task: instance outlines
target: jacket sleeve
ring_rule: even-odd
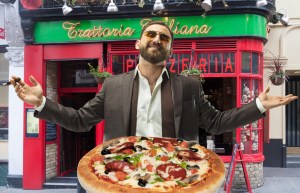
[[[85,132],[90,130],[92,126],[104,119],[104,112],[105,86],[105,82],[101,90],[94,98],[89,101],[82,107],[78,111],[70,107],[66,107],[51,100],[47,99],[44,107],[41,112],[35,111],[34,113],[34,117],[42,119],[49,121],[54,122],[66,129],[77,132]]]
[[[228,110],[222,112],[214,108],[209,101],[204,98],[204,93],[201,85],[200,84],[199,95],[199,127],[206,129],[208,133],[218,134],[230,131],[232,131],[238,127],[248,124],[266,116],[260,112],[256,104],[255,100],[254,100],[247,104],[239,108],[235,108]]]

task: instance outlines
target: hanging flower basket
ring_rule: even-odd
[[[285,78],[280,76],[274,76],[270,77],[270,79],[272,83],[272,84],[277,86],[282,85],[285,80]]]

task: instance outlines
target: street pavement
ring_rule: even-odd
[[[300,193],[300,168],[272,168],[264,167],[264,185],[261,187],[252,190],[253,193]],[[11,188],[4,187],[0,187],[0,193],[75,193],[78,191],[75,189],[53,189],[33,190],[26,190]],[[245,190],[232,190],[229,192],[234,193],[245,193],[249,191]],[[226,192],[221,189],[216,193],[224,193]]]

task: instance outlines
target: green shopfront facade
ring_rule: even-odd
[[[101,88],[88,74],[88,63],[116,74],[123,73],[135,68],[138,61],[138,52],[135,48],[135,42],[139,37],[143,25],[152,20],[161,20],[166,22],[174,33],[173,56],[165,63],[171,72],[178,73],[190,67],[195,67],[202,70],[205,81],[203,85],[207,99],[220,110],[241,106],[255,99],[263,88],[263,46],[267,39],[267,15],[255,13],[240,13],[233,14],[189,15],[162,17],[143,17],[103,18],[99,19],[82,17],[32,20],[28,32],[23,24],[24,35],[27,36],[24,61],[25,79],[33,74],[40,82],[48,97],[65,105],[78,108],[95,95]],[[79,159],[94,146],[102,143],[105,121],[98,124],[88,133],[79,134],[66,131],[58,125],[37,119],[39,128],[36,130],[30,129],[25,121],[24,126],[24,154],[23,189],[42,189],[45,182],[52,178],[65,175],[75,170]],[[262,170],[264,158],[263,145],[264,121],[260,120],[251,124],[236,129],[236,131],[218,135],[212,135],[199,128],[199,142],[206,147],[206,140],[208,136],[214,140],[215,150],[227,165],[231,160],[231,152],[235,143],[239,144],[244,156],[244,160],[247,164],[251,187],[255,188],[263,185],[263,177]],[[236,173],[233,183],[234,187],[241,188],[246,186],[242,175]],[[33,107],[25,104],[24,108],[25,120],[30,121],[29,117]],[[235,171],[241,173],[240,166],[238,165]]]

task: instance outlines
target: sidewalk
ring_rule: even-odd
[[[265,166],[264,171],[264,184],[262,187],[258,188],[252,190],[253,193],[300,193],[300,168],[266,168]],[[12,188],[0,187],[0,193],[77,193],[76,189],[53,189],[33,190],[28,190],[16,189]],[[248,191],[246,190],[242,191],[240,190],[238,191],[232,190],[231,193],[245,193]],[[225,193],[225,191],[219,189],[218,193]]]

